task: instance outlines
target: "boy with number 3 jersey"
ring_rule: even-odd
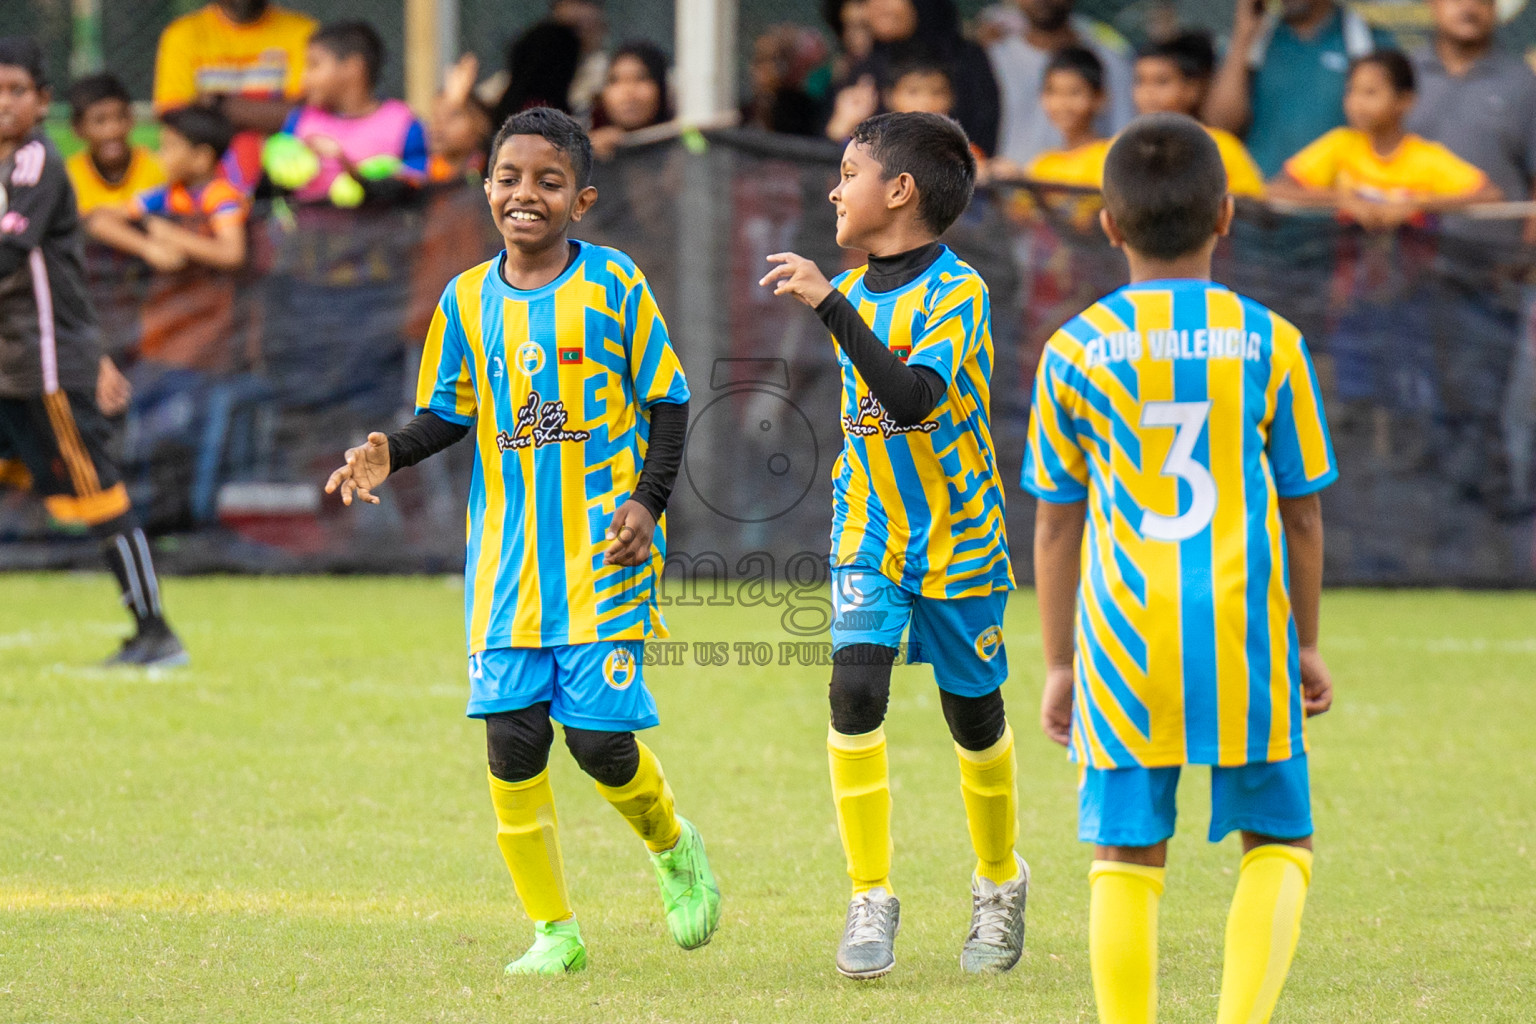
[[[1048,671],[1041,718],[1048,737],[1069,747],[1081,770],[1079,839],[1097,844],[1090,880],[1090,963],[1101,1024],[1152,1024],[1156,1010],[1157,914],[1182,765],[1211,765],[1211,842],[1240,830],[1245,853],[1228,921],[1218,1024],[1261,1024],[1269,1019],[1290,966],[1312,869],[1310,804],[1304,718],[1329,708],[1332,683],[1317,648],[1323,541],[1318,493],[1338,476],[1313,369],[1301,334],[1269,309],[1209,281],[1212,253],[1234,210],[1217,145],[1197,122],[1179,114],[1142,117],[1119,135],[1106,160],[1102,225],[1111,241],[1126,252],[1132,281],[1064,326],[1047,344],[1038,374],[1022,484],[1039,499],[1034,559]]]

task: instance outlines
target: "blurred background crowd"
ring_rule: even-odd
[[[414,355],[442,286],[499,247],[479,191],[492,131],[507,115],[540,104],[567,110],[591,127],[601,199],[591,234],[636,253],[703,380],[748,360],[785,365],[743,385],[721,434],[827,376],[831,350],[750,293],[757,259],[780,248],[817,246],[836,265],[824,195],[852,127],[879,110],[926,110],[953,116],[970,135],[984,187],[950,242],[984,272],[997,300],[994,331],[1008,375],[994,391],[1001,433],[1021,429],[1038,349],[1058,324],[1121,281],[1123,264],[1097,231],[1097,188],[1110,139],[1138,113],[1176,111],[1201,119],[1216,140],[1244,214],[1218,259],[1223,277],[1295,319],[1314,341],[1342,452],[1360,468],[1332,511],[1346,529],[1334,576],[1365,580],[1530,580],[1536,405],[1530,254],[1536,250],[1536,77],[1521,48],[1534,37],[1519,0],[1436,0],[1344,6],[1334,0],[1155,1],[742,0],[736,110],[679,121],[671,4],[592,0],[458,1],[458,35],[432,90],[408,97],[402,4],[389,0],[280,5],[267,0],[95,5],[84,29],[63,0],[29,4],[6,29],[37,35],[51,56],[57,110],[48,127],[65,152],[88,233],[91,285],[124,386],[101,400],[128,420],[124,453],[138,505],[156,532],[227,553],[233,544],[276,553],[272,566],[377,564],[380,544],[400,553],[399,566],[450,564],[454,546],[436,547],[465,475],[451,463],[403,504],[417,515],[360,537],[327,516],[315,487],[322,467],[362,429],[387,427],[409,411]],[[812,545],[820,528],[791,526],[749,475],[712,476],[709,441],[695,428],[689,469],[701,515],[718,514],[720,548]],[[0,494],[0,531],[10,565],[58,560],[58,529],[24,493]],[[831,439],[800,399],[764,419],[814,464]],[[824,459],[805,487],[824,484]]]

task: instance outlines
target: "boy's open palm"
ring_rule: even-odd
[[[762,287],[773,285],[775,295],[791,295],[814,309],[832,292],[832,286],[813,261],[791,252],[771,254],[767,261],[779,265],[770,270],[759,282]]]
[[[326,494],[336,493],[339,488],[344,505],[351,506],[354,494],[363,501],[378,505],[381,500],[370,492],[383,483],[390,473],[390,456],[386,434],[372,431],[364,444],[347,450],[345,454],[345,464],[331,474],[324,488]]]

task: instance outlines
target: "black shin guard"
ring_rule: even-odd
[[[493,713],[485,716],[488,765],[493,776],[504,782],[517,783],[532,779],[545,770],[554,737],[553,726],[549,717],[550,706],[547,701],[513,711]]]

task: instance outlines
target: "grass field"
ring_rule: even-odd
[[[681,809],[702,827],[725,893],[725,920],[712,946],[686,955],[668,941],[641,846],[557,747],[554,772],[571,886],[593,959],[586,974],[552,981],[505,979],[500,969],[529,939],[494,843],[479,724],[465,720],[460,583],[434,579],[171,579],[167,599],[196,659],[190,670],[152,675],[87,667],[111,649],[124,624],[103,576],[4,576],[0,591],[0,1022],[844,1021],[1049,1022],[1093,1020],[1086,956],[1087,850],[1074,843],[1074,771],[1034,727],[1040,653],[1030,594],[1010,605],[1011,708],[1020,740],[1021,848],[1034,867],[1027,957],[1011,976],[977,981],[958,972],[970,863],[953,755],[926,669],[899,669],[890,719],[897,841],[896,884],[904,903],[896,973],[862,985],[836,978],[831,962],[847,895],[825,774],[825,669],[737,666],[650,669],[665,724],[647,738],[669,769]],[[1297,962],[1277,1022],[1526,1021],[1536,989],[1536,595],[1344,592],[1325,600],[1325,647],[1339,684],[1337,708],[1312,730],[1319,861]],[[1235,880],[1236,842],[1205,844],[1204,771],[1189,772],[1162,917],[1162,1021],[1213,1021],[1225,907]],[[777,642],[785,638],[771,610],[671,608],[674,638]]]

